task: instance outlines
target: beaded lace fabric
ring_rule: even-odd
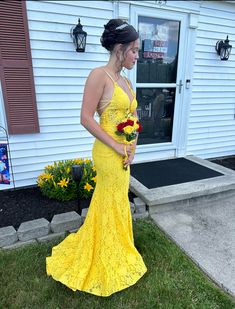
[[[97,173],[97,181],[95,190],[84,223],[76,233],[72,233],[68,236],[59,244],[52,249],[52,255],[46,258],[46,270],[48,275],[52,276],[55,280],[59,281],[74,291],[78,290],[101,296],[108,296],[116,292],[126,288],[134,284],[143,276],[147,269],[141,256],[135,247],[134,243],[132,227],[132,221],[128,196],[130,168],[123,170],[123,157],[97,139],[96,139],[93,146],[92,154]],[[124,142],[123,137],[115,134],[117,124],[123,120],[128,112],[133,112],[137,106],[137,102],[135,96],[131,103],[128,96],[118,84],[114,81],[114,92],[109,104],[105,108],[100,117],[100,126],[117,141]]]

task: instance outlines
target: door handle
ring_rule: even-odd
[[[178,82],[180,83],[175,85],[178,86],[179,92],[180,95],[183,85],[182,80],[181,80]]]

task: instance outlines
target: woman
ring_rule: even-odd
[[[106,65],[92,70],[86,82],[81,113],[81,124],[96,138],[93,148],[92,154],[97,173],[97,182],[85,221],[77,233],[71,234],[57,246],[53,248],[52,256],[47,258],[47,273],[73,290],[85,291],[100,296],[108,296],[132,285],[141,278],[147,269],[140,255],[134,245],[130,207],[128,196],[130,170],[129,166],[133,160],[136,142],[127,144],[124,136],[116,134],[118,124],[130,113],[137,117],[136,109],[137,103],[130,82],[120,74],[122,68],[132,69],[138,57],[139,43],[138,34],[132,26],[118,19],[112,19],[105,26],[101,39],[102,46],[110,52],[110,59]],[[93,118],[96,111],[100,117],[99,125]]]

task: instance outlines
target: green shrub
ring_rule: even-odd
[[[89,159],[82,159],[78,159],[70,160],[65,160],[56,162],[52,165],[45,166],[43,173],[38,176],[37,183],[41,190],[42,194],[50,198],[56,199],[60,201],[67,201],[77,199],[77,192],[80,199],[87,199],[91,198],[95,187],[96,181],[96,171],[92,161]],[[73,165],[81,165],[83,168],[83,174],[78,189],[76,183],[72,178],[71,170]]]

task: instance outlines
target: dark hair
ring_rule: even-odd
[[[139,38],[139,34],[138,33],[132,25],[130,25],[126,22],[120,19],[111,19],[104,27],[105,29],[102,35],[100,40],[103,47],[107,49],[108,51],[112,52],[113,49],[115,44],[126,44],[134,41]]]

